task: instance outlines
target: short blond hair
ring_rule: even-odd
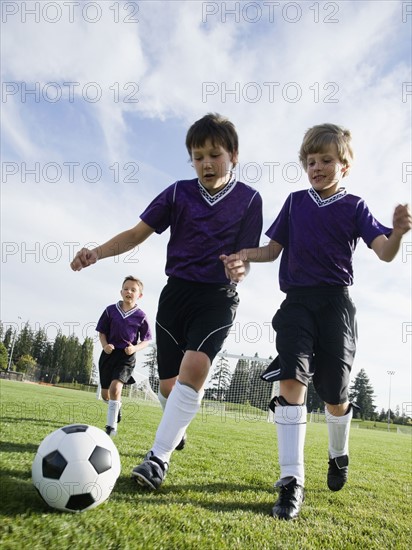
[[[314,126],[306,131],[299,153],[299,159],[306,172],[307,170],[307,158],[309,154],[322,153],[326,148],[332,144],[336,145],[340,162],[348,168],[343,175],[344,178],[348,173],[354,157],[351,145],[352,136],[349,130],[337,125],[328,123]]]
[[[127,280],[128,281],[131,281],[136,282],[140,290],[140,293],[144,292],[143,291],[143,284],[141,280],[131,275],[127,276],[126,276],[122,284],[122,289]]]

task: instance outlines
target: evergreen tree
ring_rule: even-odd
[[[357,415],[364,419],[369,419],[373,418],[374,411],[375,407],[373,403],[374,391],[369,381],[369,379],[364,369],[361,369],[354,381],[350,389],[349,396],[349,400],[358,406],[362,410]]]
[[[12,327],[10,327],[5,331],[4,335],[3,342],[7,350],[10,350],[12,340],[13,340],[14,331],[13,331]]]
[[[261,361],[256,354],[256,360],[251,361],[249,372],[249,389],[248,393],[249,397],[249,403],[253,406],[263,410],[267,410],[271,397],[273,384],[268,383],[260,378],[266,367],[266,363]]]
[[[47,335],[44,329],[40,328],[33,336],[32,343],[32,356],[36,359],[39,364],[43,364],[44,360],[44,355],[48,344]]]
[[[13,355],[13,361],[15,364],[22,355],[32,355],[33,339],[33,332],[28,322],[26,323],[20,332],[17,332],[14,348]]]
[[[378,417],[378,421],[381,422],[385,421],[386,418],[387,420],[387,414],[383,407],[380,412]]]
[[[226,357],[222,356],[219,358],[211,378],[211,387],[212,391],[209,392],[214,399],[222,401],[225,399],[226,392],[230,386],[232,375],[228,361]]]
[[[315,389],[313,383],[312,379],[310,379],[307,390],[307,408],[308,412],[317,411],[319,410],[322,411],[325,409],[325,405],[324,401],[320,398]]]
[[[249,385],[249,365],[246,359],[241,358],[238,361],[233,375],[231,379],[230,385],[226,395],[226,401],[234,403],[238,403],[245,404],[249,397],[248,395]]]
[[[1,370],[5,370],[7,369],[8,361],[8,354],[6,346],[1,342],[0,343],[0,368]]]
[[[86,337],[81,347],[80,355],[79,368],[79,375],[77,378],[77,382],[87,384],[91,381],[92,376],[93,362],[93,341],[91,337]]]

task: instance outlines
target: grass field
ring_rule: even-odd
[[[104,427],[107,408],[91,393],[1,380],[1,511],[0,542],[2,549],[77,549],[162,550],[189,549],[207,550],[326,549],[406,549],[411,544],[412,462],[412,441],[411,436],[370,430],[352,430],[350,478],[344,489],[336,494],[326,488],[327,450],[327,433],[325,424],[308,424],[306,444],[306,499],[299,520],[292,522],[275,521],[269,514],[276,498],[273,485],[278,476],[275,429],[270,423],[200,413],[189,427],[187,447],[182,451],[174,453],[169,475],[157,493],[142,492],[130,479],[130,472],[150,447],[161,413],[160,405],[124,402],[124,416],[115,442],[120,452],[122,472],[109,500],[95,509],[81,514],[60,513],[49,508],[40,499],[31,483],[31,467],[38,445],[47,434],[63,425],[78,422]]]

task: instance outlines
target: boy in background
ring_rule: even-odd
[[[130,384],[135,383],[132,374],[136,361],[136,353],[147,347],[152,337],[148,321],[144,312],[137,306],[137,302],[143,295],[143,283],[138,279],[132,276],[128,276],[124,279],[120,293],[122,300],[107,307],[99,319],[96,329],[99,333],[99,338],[103,349],[99,361],[99,370],[102,399],[108,403],[107,421],[105,429],[107,434],[112,437],[117,434],[117,425],[121,418],[121,395],[124,384]]]

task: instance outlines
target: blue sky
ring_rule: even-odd
[[[131,255],[104,261],[80,273],[72,273],[68,266],[73,251],[88,243],[99,243],[135,224],[148,202],[170,183],[193,175],[184,144],[187,127],[207,112],[220,112],[235,122],[240,138],[239,178],[258,189],[264,200],[264,229],[268,228],[290,191],[307,187],[307,178],[298,165],[297,152],[307,127],[329,121],[349,127],[353,135],[355,162],[346,183],[348,191],[363,197],[378,220],[390,226],[395,204],[411,202],[411,3],[394,1],[366,2],[105,2],[63,3],[2,2],[2,284],[1,317],[4,323],[26,322],[47,328],[51,338],[59,327],[66,334],[74,330],[79,337],[94,336],[94,325],[106,305],[117,300],[122,277],[133,272],[147,284],[141,304],[154,325],[157,298],[165,280],[164,267],[166,235],[154,236]],[[401,252],[392,264],[384,264],[360,241],[355,258],[355,284],[351,292],[358,308],[359,342],[353,376],[364,367],[375,390],[377,408],[388,408],[388,370],[394,370],[391,404],[412,413],[411,382],[411,234],[407,235]],[[277,288],[277,264],[256,265],[240,288],[241,304],[233,331],[226,343],[227,352],[265,357],[276,354],[270,321],[283,296]]]

